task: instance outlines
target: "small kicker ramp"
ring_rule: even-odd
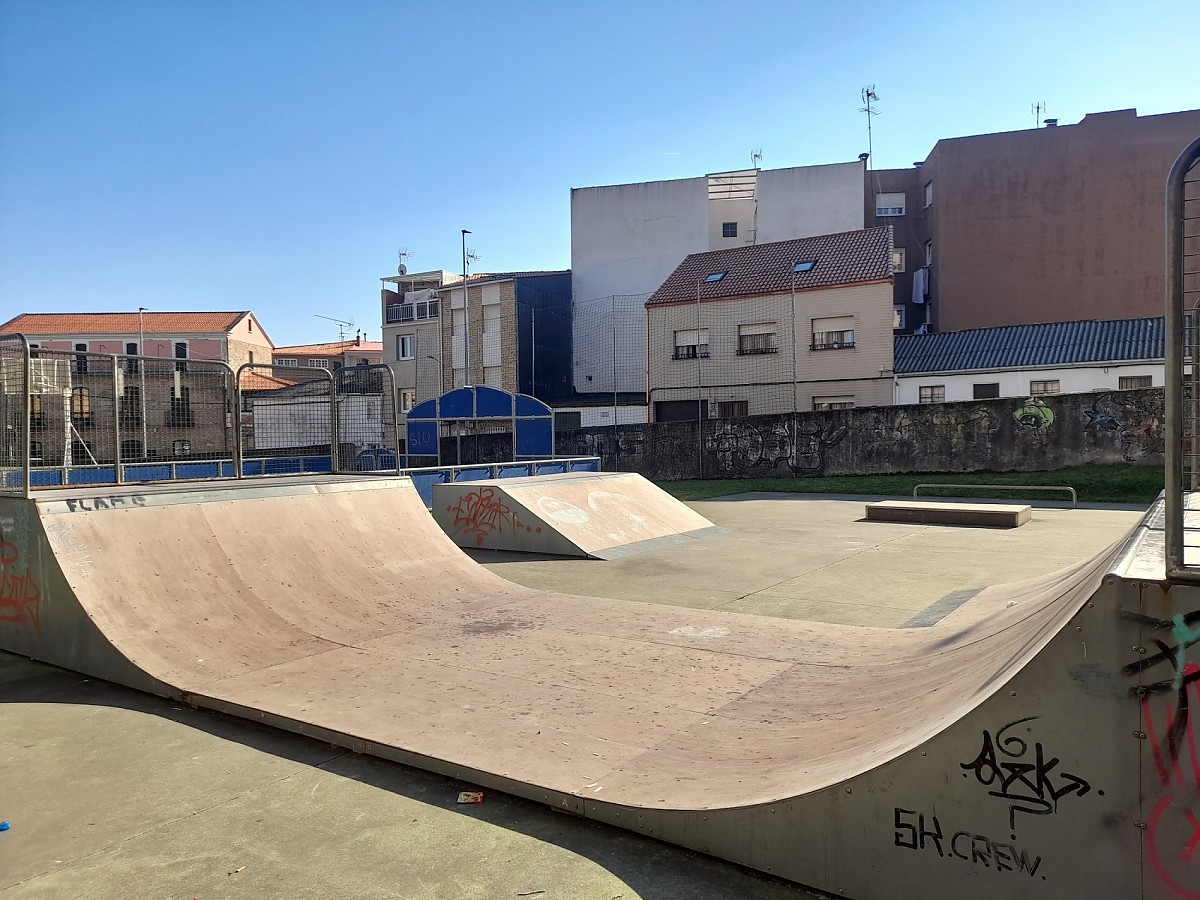
[[[434,523],[408,479],[351,480],[333,477],[248,484],[52,490],[32,500],[0,499],[0,648],[433,771],[692,848],[855,900],[1063,898],[1200,898],[1200,765],[1192,717],[1200,704],[1200,591],[1162,581],[1161,518],[1149,518],[1120,546],[1054,575],[985,590],[933,627],[895,630],[858,628],[536,591],[509,583],[470,561]],[[14,830],[9,853],[34,852]]]
[[[583,472],[433,485],[432,515],[445,532],[461,547],[612,559],[716,534],[723,530],[640,475],[632,473],[601,473]]]

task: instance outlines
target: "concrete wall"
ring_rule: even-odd
[[[760,171],[758,178],[757,244],[863,229],[864,213],[860,203],[863,181],[863,163],[853,162]]]
[[[943,385],[945,389],[945,402],[968,401],[974,399],[974,384],[998,383],[1001,397],[1029,397],[1031,381],[1059,380],[1061,393],[1075,393],[1100,390],[1118,390],[1121,377],[1149,376],[1153,387],[1162,387],[1164,383],[1164,367],[1162,363],[1120,364],[962,373],[903,376],[896,379],[895,403],[900,404],[917,404],[920,399],[921,386]]]
[[[1040,471],[1093,462],[1163,464],[1163,391],[1154,389],[1049,396],[1034,402],[1022,399],[854,409],[836,412],[782,415],[575,430],[558,434],[557,453],[602,456],[604,470],[634,471],[654,479],[768,477],[990,471]]]

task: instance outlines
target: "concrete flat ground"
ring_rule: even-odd
[[[230,717],[197,710],[0,653],[0,818],[13,826],[0,834],[0,898],[13,898],[441,898],[654,898],[807,898],[816,896],[790,884],[658,842],[558,813],[523,800],[490,793],[483,805],[461,806],[454,801],[464,784]],[[504,577],[524,584],[584,594],[851,624],[918,627],[940,618],[983,586],[1043,574],[1091,555],[1121,537],[1140,518],[1138,511],[1036,509],[1032,523],[1011,531],[863,522],[865,498],[844,501],[756,495],[691,504],[728,533],[706,540],[613,561],[517,558],[511,554],[472,553]]]

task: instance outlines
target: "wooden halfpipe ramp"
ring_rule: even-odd
[[[1149,517],[1122,546],[1064,572],[985,591],[933,628],[898,630],[855,628],[539,592],[509,583],[474,564],[438,529],[407,479],[327,479],[44,492],[34,500],[0,500],[0,647],[69,668],[500,789],[853,898],[1200,898],[1200,773],[1188,703],[1200,674],[1200,595],[1192,587],[1162,584],[1159,524]]]

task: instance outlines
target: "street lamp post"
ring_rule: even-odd
[[[464,318],[464,386],[470,386],[472,381],[470,367],[470,336],[469,313],[469,290],[467,284],[468,271],[467,264],[466,235],[473,233],[463,228],[461,232],[462,240],[462,271],[464,299],[463,307]]]

